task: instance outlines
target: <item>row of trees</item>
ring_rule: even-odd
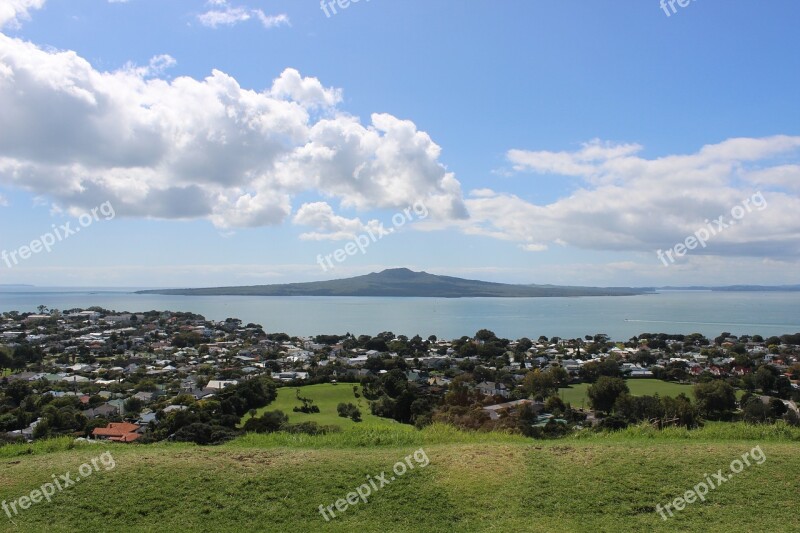
[[[242,416],[252,410],[266,406],[277,397],[277,387],[271,379],[264,377],[258,377],[235,386],[227,387],[219,392],[213,399],[195,401],[190,397],[178,398],[178,401],[188,404],[187,409],[174,411],[167,414],[160,410],[157,414],[158,424],[154,424],[145,435],[143,442],[163,440],[169,438],[179,441],[192,442],[199,444],[216,444],[232,438],[241,433],[237,428]]]
[[[694,404],[685,394],[679,394],[676,398],[653,396],[632,397],[626,383],[623,379],[604,376],[588,389],[588,395],[593,408],[610,416],[604,422],[604,427],[612,427],[645,421],[649,421],[660,426],[664,424],[696,427],[704,420],[731,421],[738,417],[737,409],[741,404],[743,420],[750,422],[765,423],[783,419],[794,425],[800,425],[800,418],[779,399],[773,398],[765,403],[760,396],[746,394],[739,403],[736,397],[736,389],[724,380],[718,380],[695,384],[693,391],[695,399]]]

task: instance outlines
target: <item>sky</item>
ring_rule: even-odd
[[[112,287],[189,287],[265,284],[342,278],[396,267],[501,282],[609,286],[800,284],[800,57],[800,4],[793,0],[700,0],[681,5],[657,0],[507,0],[363,0],[359,2],[302,0],[0,0],[0,284]]]

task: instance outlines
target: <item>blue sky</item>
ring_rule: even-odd
[[[445,1],[362,0],[327,16],[317,1],[0,0],[0,250],[11,254],[0,260],[0,282],[64,286],[196,286],[275,283],[345,277],[398,266],[457,276],[509,282],[608,285],[796,283],[800,250],[800,122],[798,2],[702,1],[663,9],[657,0],[457,2]],[[100,214],[79,232],[23,259],[19,250],[92,209]],[[336,251],[382,225],[389,231],[394,217],[404,225],[351,254]],[[731,223],[736,206],[747,207],[733,224],[713,225],[720,215]],[[715,228],[702,247],[687,239]]]

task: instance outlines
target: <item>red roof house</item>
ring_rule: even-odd
[[[95,428],[92,433],[92,436],[98,439],[119,442],[132,442],[141,437],[141,434],[137,432],[140,430],[141,426],[129,423],[109,423],[107,427],[103,428]]]

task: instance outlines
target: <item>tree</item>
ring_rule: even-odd
[[[124,403],[124,408],[126,413],[137,414],[142,410],[144,404],[141,400],[135,397],[129,397]]]
[[[375,350],[379,352],[388,352],[389,350],[385,340],[380,337],[376,337],[368,340],[365,344],[365,348],[368,350]]]
[[[781,400],[773,397],[770,401],[769,406],[771,414],[774,419],[778,419],[782,417],[788,411],[788,407]]]
[[[771,366],[764,365],[759,368],[755,374],[755,384],[765,393],[767,393],[774,389],[776,382],[776,372]]]
[[[741,386],[747,391],[751,393],[756,390],[756,385],[754,375],[751,373],[749,373],[744,375],[741,379]]]
[[[767,423],[771,415],[770,407],[763,403],[761,399],[757,397],[753,397],[748,400],[744,406],[743,411],[743,417],[746,422],[753,423]]]
[[[617,377],[621,376],[621,373],[618,362],[612,358],[608,358],[601,362],[594,361],[584,364],[579,371],[579,375],[584,382],[591,383],[597,381],[600,376]]]
[[[694,393],[700,412],[709,418],[718,420],[729,417],[731,413],[736,407],[736,398],[735,389],[725,381],[719,380],[707,383],[697,383],[694,388]]]
[[[516,351],[522,353],[523,353],[530,349],[533,345],[532,341],[528,338],[524,337],[518,340],[516,347]]]
[[[475,334],[475,338],[482,341],[487,342],[497,339],[495,333],[487,329],[481,329]]]
[[[193,442],[200,445],[217,444],[236,437],[236,432],[228,428],[223,426],[200,423],[193,423],[179,429],[174,435],[174,440],[181,442]]]
[[[555,382],[558,387],[564,387],[568,385],[570,380],[569,374],[566,369],[560,366],[553,366],[549,370]]]
[[[558,388],[557,382],[553,375],[549,370],[544,372],[539,369],[535,369],[527,374],[523,382],[523,387],[528,394],[538,398],[543,399],[556,393]]]
[[[774,388],[778,397],[784,399],[790,399],[793,389],[791,382],[786,376],[781,375],[777,378],[775,383]]]
[[[628,387],[624,380],[620,378],[605,376],[600,376],[595,384],[588,388],[588,394],[591,404],[595,410],[598,410],[606,413],[610,412],[619,396],[630,392]]]
[[[347,418],[351,418],[355,422],[361,422],[361,413],[357,406],[351,403],[339,403],[337,407],[337,412],[340,417]]]
[[[12,368],[20,369],[25,368],[28,363],[41,363],[43,356],[43,354],[40,348],[35,348],[26,343],[15,346],[12,357]]]
[[[0,348],[0,376],[4,373],[5,369],[10,369],[12,366],[12,358],[10,354],[4,349]]]
[[[315,413],[319,413],[320,411],[319,407],[314,404],[314,400],[307,398],[301,396],[299,390],[300,389],[296,389],[296,396],[298,400],[302,402],[302,407],[294,407],[293,410],[295,412],[300,412],[308,414]]]
[[[9,383],[4,393],[13,401],[14,405],[19,406],[22,402],[30,393],[30,387],[27,382],[20,380],[14,380]]]
[[[545,401],[544,408],[545,412],[550,413],[556,414],[560,414],[566,412],[566,406],[562,400],[557,396],[551,396]]]
[[[288,422],[288,416],[278,409],[274,411],[267,411],[260,417],[252,417],[244,424],[244,430],[248,432],[267,433],[278,431]]]

